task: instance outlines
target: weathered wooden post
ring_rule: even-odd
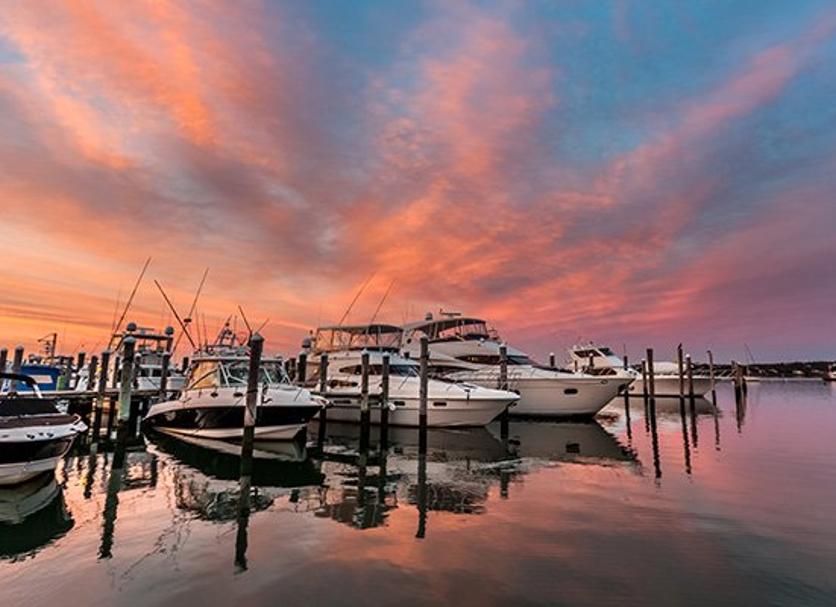
[[[361,379],[360,402],[360,443],[359,448],[361,453],[365,453],[368,449],[370,428],[369,378],[370,355],[367,350],[363,350],[361,357]]]
[[[712,351],[708,349],[707,354],[709,365],[710,389],[713,394],[715,390],[715,373],[713,355]]]
[[[259,381],[259,373],[264,342],[263,337],[256,332],[249,340],[250,352],[246,399],[246,405],[244,413],[244,419],[241,458],[241,476],[251,477],[252,471],[252,462],[253,446],[257,416]]]
[[[594,369],[594,355],[590,352],[589,359],[588,370],[591,371]]]
[[[681,342],[677,347],[677,364],[679,384],[679,395],[680,399],[683,399],[685,395],[685,382],[683,356],[683,350]]]
[[[390,355],[386,352],[382,357],[382,371],[380,405],[380,430],[379,449],[381,454],[384,454],[388,449],[389,400],[390,376]]]
[[[0,372],[6,372],[6,369],[8,357],[8,351],[5,347],[0,350]],[[0,386],[2,383],[0,381]]]
[[[239,500],[238,504],[235,563],[239,570],[245,570],[247,566],[246,556],[247,546],[247,533],[250,510],[250,496],[252,480],[254,439],[257,416],[259,377],[264,340],[257,332],[249,340],[250,352],[246,400],[242,435],[241,458],[239,485]]]
[[[508,364],[507,347],[504,343],[499,346],[499,360],[500,364],[499,377],[499,390],[508,391]],[[507,440],[509,432],[508,407],[506,406],[500,417],[500,430],[502,439]]]
[[[118,388],[121,373],[121,369],[122,359],[118,352],[114,359],[114,373],[112,379],[112,388]]]
[[[70,388],[76,389],[80,379],[80,375],[86,361],[86,352],[80,351],[77,356],[77,361],[75,365],[75,381],[68,384]],[[70,376],[74,375],[73,374],[72,369],[70,372]]]
[[[628,355],[625,353],[623,357],[623,369],[625,370],[629,369],[629,366]]]
[[[307,353],[301,352],[298,357],[297,373],[296,383],[301,386],[305,385],[307,377]]]
[[[24,351],[24,347],[22,345],[16,347],[14,353],[12,368],[12,373],[19,374],[21,370],[23,362]]]
[[[92,354],[88,368],[87,380],[83,390],[87,391],[91,391],[95,389],[96,384],[96,380],[98,372],[98,363],[99,361],[98,356]]]
[[[419,444],[418,469],[417,497],[418,519],[418,528],[416,534],[416,538],[421,539],[425,538],[426,533],[427,513],[427,472],[426,468],[427,464],[426,457],[427,459],[426,438]],[[425,436],[426,432],[424,427],[423,435]]]
[[[688,387],[688,393],[689,399],[693,402],[695,398],[694,385],[693,371],[693,367],[692,360],[690,355],[686,355],[685,361]]]
[[[101,356],[101,371],[98,378],[97,395],[94,400],[95,412],[94,410],[93,431],[92,432],[94,439],[98,440],[100,434],[102,418],[105,400],[105,393],[107,386],[109,363],[111,352],[108,350],[104,350]]]
[[[641,363],[642,367],[642,393],[645,400],[648,398],[649,394],[648,376],[647,367],[647,363],[646,359],[642,359]]]
[[[188,356],[184,356],[181,361],[181,373],[185,373],[188,369],[190,360]]]
[[[295,383],[296,379],[296,362],[295,358],[289,358],[286,363],[287,369],[287,373],[291,381]]]
[[[327,378],[329,361],[327,352],[320,355],[319,368],[319,391],[321,396],[326,397],[328,382]],[[318,438],[318,445],[321,451],[325,439],[327,418],[327,408],[323,407],[319,413]]]
[[[167,350],[162,354],[161,366],[160,385],[159,400],[162,402],[168,400],[168,383],[171,360],[171,352]]]
[[[652,441],[654,465],[656,475],[656,479],[661,478],[661,462],[659,452],[659,447],[656,417],[655,398],[655,380],[654,357],[653,348],[648,348],[646,352],[646,370],[648,390],[648,406]]]
[[[419,396],[419,450],[426,452],[426,439],[428,407],[428,381],[429,359],[429,349],[427,336],[422,336],[420,342],[420,373]]]
[[[117,425],[117,441],[124,444],[128,436],[132,414],[133,363],[136,340],[133,336],[128,336],[123,340],[122,363],[121,373],[119,383],[119,407]]]
[[[553,369],[556,368],[556,359],[555,354],[554,352],[550,352],[549,357],[549,367]]]

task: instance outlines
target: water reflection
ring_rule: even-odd
[[[17,561],[35,556],[43,548],[63,536],[73,528],[74,520],[66,507],[62,489],[56,481],[53,473],[46,473],[17,486],[0,488],[0,559],[7,559]]]
[[[595,423],[512,420],[505,437],[499,423],[480,429],[428,430],[424,450],[416,428],[390,428],[388,446],[381,446],[377,427],[372,429],[367,450],[361,450],[358,425],[327,423],[321,451],[306,445],[256,445],[251,474],[243,474],[239,444],[186,441],[155,434],[125,453],[79,453],[54,477],[0,493],[0,594],[19,605],[26,589],[35,588],[38,605],[57,601],[61,593],[36,581],[55,571],[111,600],[141,596],[158,605],[189,594],[222,602],[241,600],[242,587],[256,588],[253,604],[301,596],[315,590],[318,603],[359,600],[352,592],[372,579],[391,600],[430,604],[437,588],[466,592],[485,604],[493,604],[479,580],[501,573],[506,595],[527,603],[554,604],[565,589],[567,603],[603,597],[595,588],[627,588],[638,604],[695,604],[681,599],[695,586],[710,589],[719,572],[734,572],[735,591],[753,578],[775,580],[770,591],[790,582],[800,598],[821,597],[828,578],[818,570],[836,564],[825,556],[835,542],[825,511],[836,499],[832,472],[833,442],[823,429],[836,413],[831,387],[773,387],[761,384],[739,405],[725,386],[717,394],[726,415],[706,399],[617,399]],[[675,563],[665,571],[665,596],[650,591],[658,562]],[[764,596],[750,585],[738,604],[765,604]],[[315,566],[316,581],[286,573]],[[583,581],[593,572],[596,586]],[[342,589],[351,578],[363,581]],[[244,577],[230,584],[234,571]],[[710,592],[701,598],[724,599]],[[787,507],[800,516],[786,517]]]

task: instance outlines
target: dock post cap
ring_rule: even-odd
[[[174,328],[171,326],[167,326],[166,328],[165,326],[164,333],[165,335],[170,336],[174,334]]]
[[[123,341],[123,345],[132,344],[132,345],[136,343],[136,341],[137,341],[135,337],[128,335]]]
[[[137,324],[134,322],[129,322],[126,327],[126,331],[129,332],[135,332],[137,329]]]
[[[250,343],[257,342],[262,342],[264,341],[264,337],[260,335],[260,333],[255,332],[250,338]]]

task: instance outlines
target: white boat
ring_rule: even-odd
[[[500,348],[503,344],[495,331],[490,331],[484,320],[447,313],[436,320],[429,313],[425,320],[405,325],[401,349],[412,358],[420,356],[420,338],[425,335],[429,341],[430,360],[433,371],[450,379],[490,387],[498,387],[500,383]],[[561,417],[592,417],[618,394],[620,388],[625,382],[619,377],[598,377],[545,367],[538,364],[520,350],[507,346],[507,387],[519,395],[520,400],[510,413],[514,415]]]
[[[836,363],[832,363],[829,367],[824,376],[824,381],[836,381]]]
[[[328,353],[328,396],[331,406],[326,413],[329,420],[360,422],[362,355],[365,350],[369,356],[369,394],[374,399],[381,394],[383,355],[389,355],[389,424],[397,426],[418,426],[420,409],[419,388],[420,384],[419,365],[415,360],[408,359],[397,353],[403,332],[397,326],[381,324],[325,327],[317,329],[308,360],[308,378],[312,384],[317,382],[320,356]],[[430,378],[427,385],[427,427],[485,426],[520,398],[514,393],[475,385]],[[380,406],[372,406],[370,410],[371,424],[380,423]]]
[[[57,465],[68,452],[77,434],[86,430],[86,426],[78,415],[63,414],[58,411],[53,400],[43,398],[35,380],[28,376],[18,374],[0,373],[0,379],[8,380],[12,385],[12,389],[0,398],[0,486],[22,483],[44,472],[53,472]],[[31,391],[19,396],[13,388],[19,382],[25,383]]]
[[[246,394],[249,371],[249,355],[247,347],[208,347],[205,351],[195,354],[189,370],[186,386],[178,399],[152,405],[144,419],[144,423],[161,431],[175,435],[213,439],[241,439],[243,432]],[[304,388],[294,386],[289,382],[283,368],[281,359],[266,358],[261,361],[257,410],[254,433],[257,440],[292,440],[306,429],[307,424],[327,402]]]
[[[125,337],[132,336],[135,340],[134,390],[160,390],[164,355],[172,353],[173,330],[169,327],[162,333],[157,333],[152,329],[144,327],[136,327],[132,322],[125,333],[116,333],[110,338],[117,351]],[[75,380],[75,391],[80,392],[92,390],[97,390],[96,377],[91,384],[91,367],[88,363],[78,371]],[[175,392],[181,391],[185,384],[185,374],[179,369],[173,367],[170,360],[166,383],[168,391]],[[120,369],[109,369],[109,376],[117,387],[119,383],[119,376],[114,377],[114,373],[119,373]]]
[[[644,393],[644,382],[640,372],[626,366],[623,360],[612,352],[608,347],[590,343],[585,345],[573,346],[569,351],[570,358],[574,369],[581,370],[585,373],[605,377],[615,377],[630,381],[628,388],[629,394],[640,395]],[[680,381],[677,363],[657,360],[654,364],[654,387],[655,395],[661,397],[680,396]],[[703,396],[711,390],[711,379],[707,376],[693,375],[694,396]],[[688,380],[686,376],[685,381],[685,393],[688,394]]]

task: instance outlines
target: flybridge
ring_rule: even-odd
[[[376,350],[397,351],[400,347],[403,330],[395,325],[382,324],[373,324],[369,325],[355,325],[320,327],[316,331],[314,342],[314,354],[329,352],[352,350]]]

